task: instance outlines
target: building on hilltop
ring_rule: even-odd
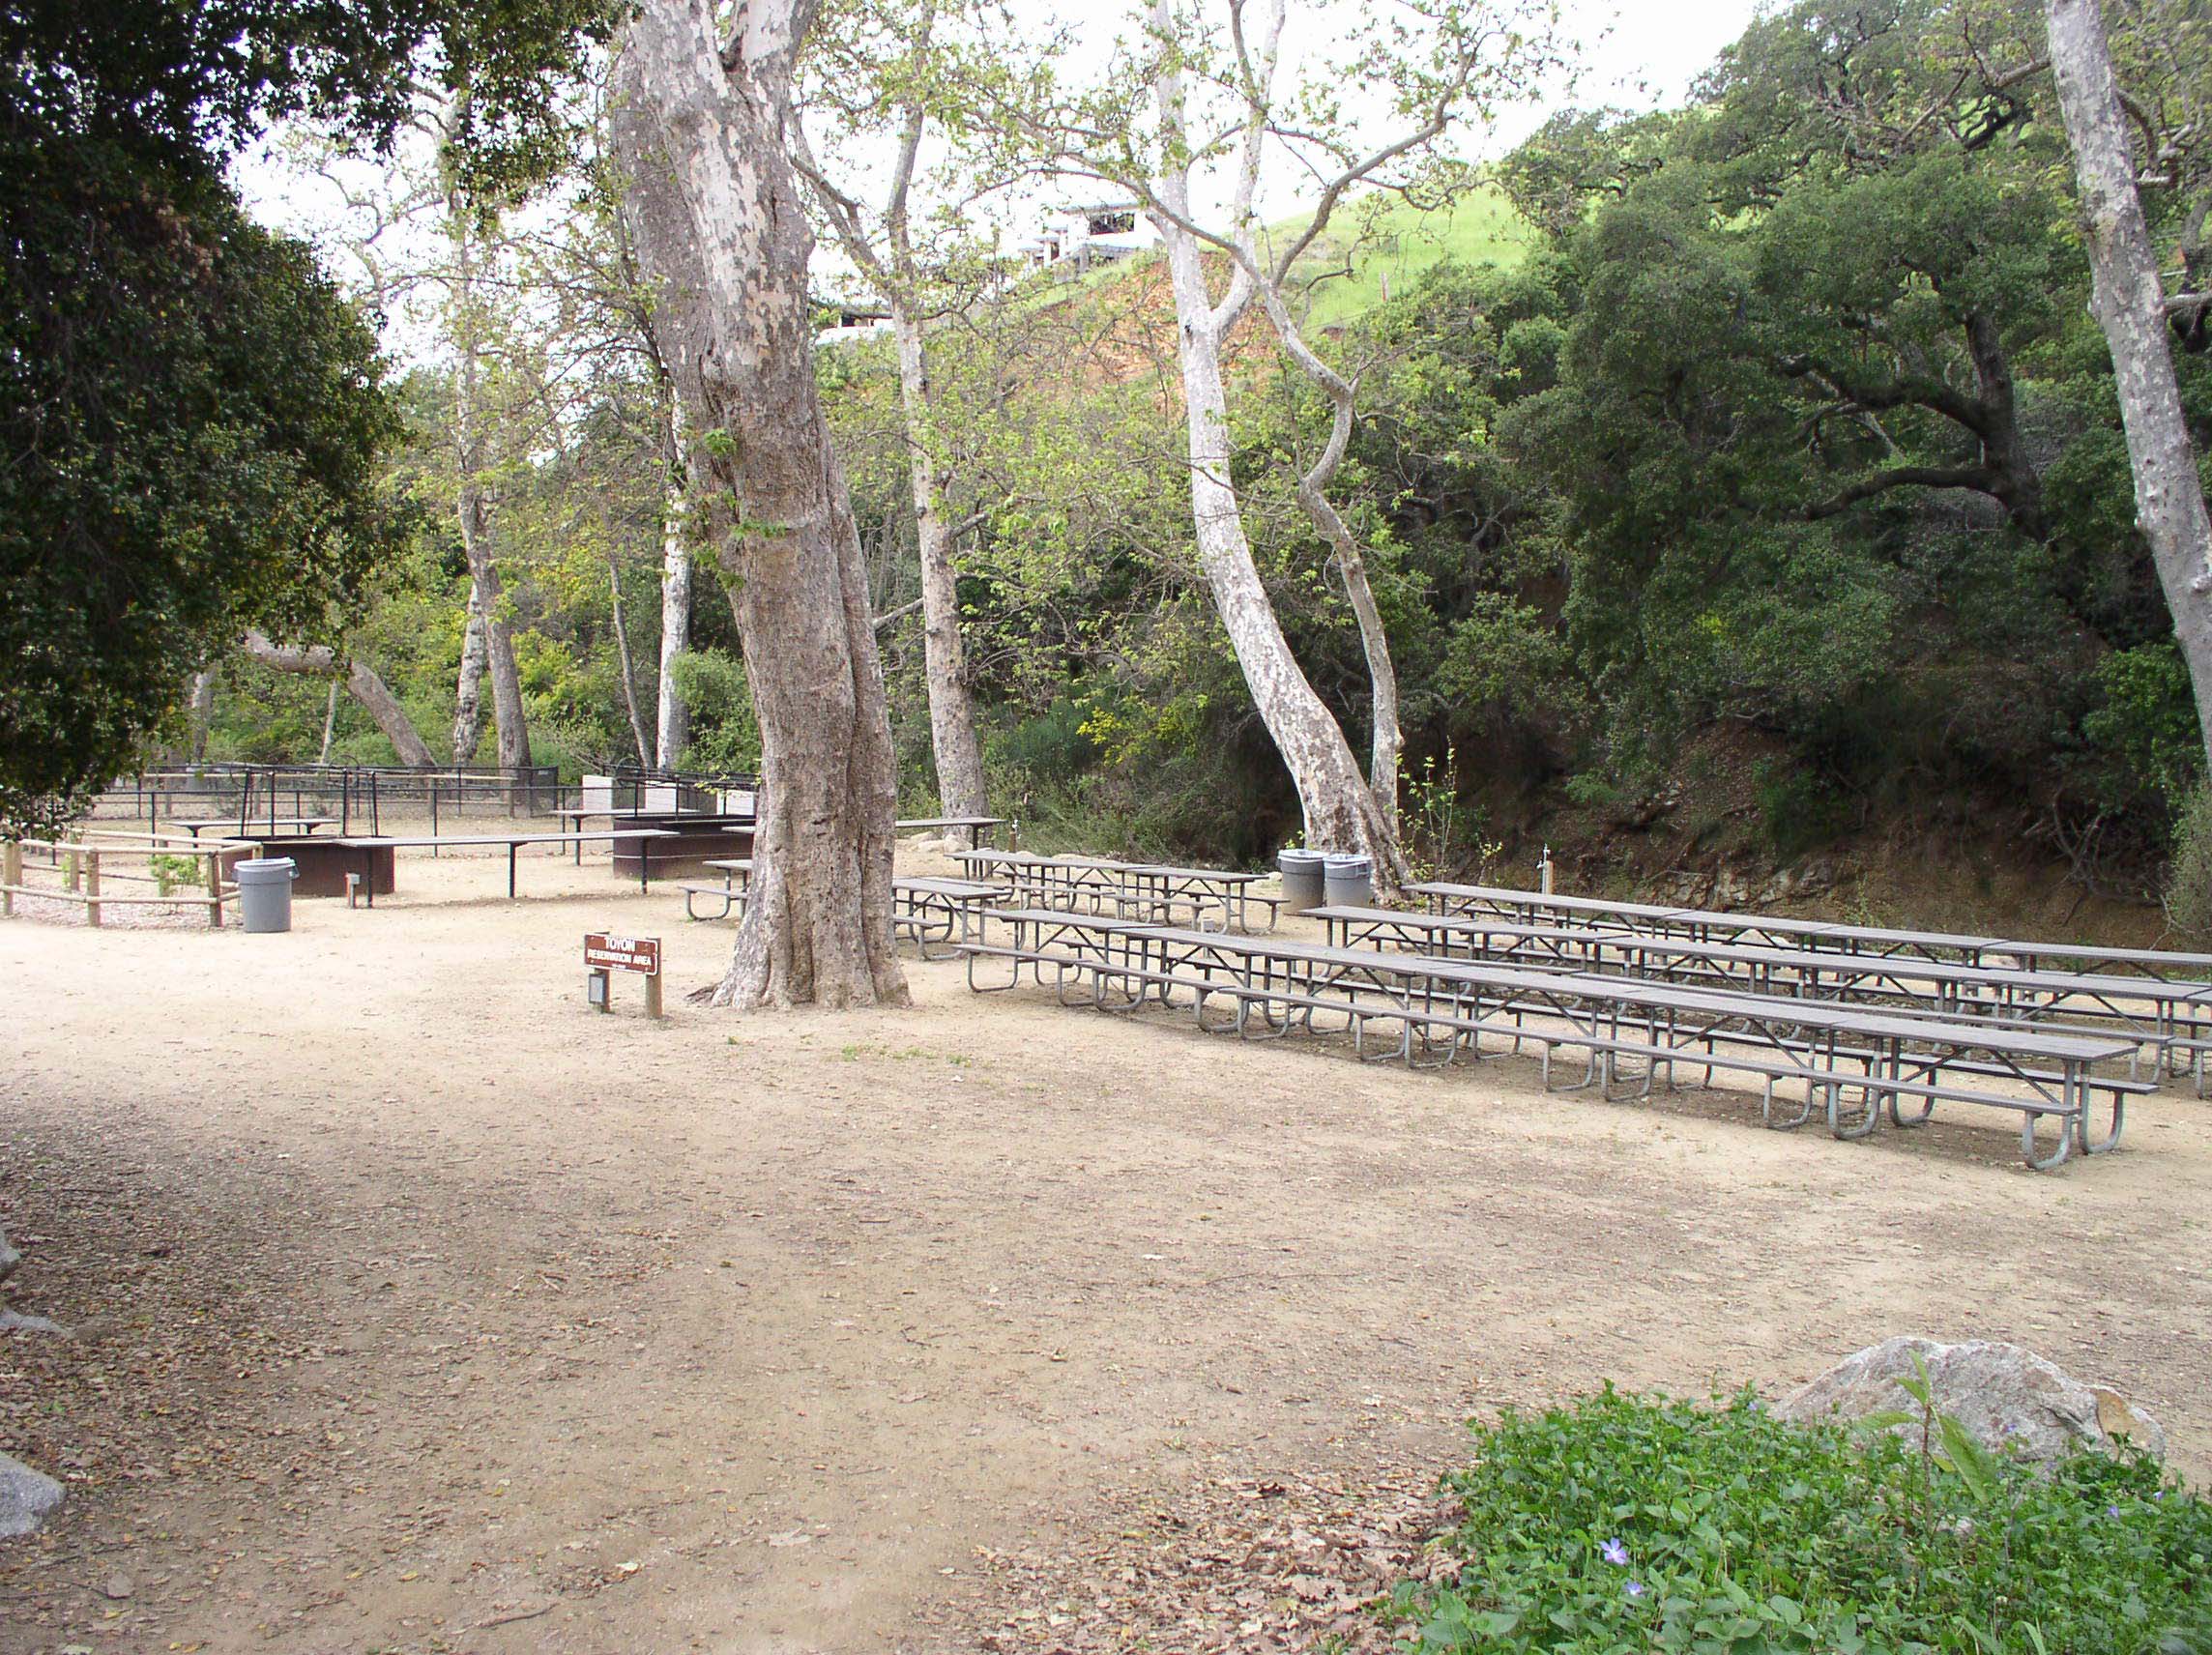
[[[1134,201],[1123,201],[1063,207],[1053,212],[1037,235],[1018,247],[1024,261],[1031,269],[1050,269],[1072,276],[1103,264],[1119,261],[1154,244],[1151,227]]]

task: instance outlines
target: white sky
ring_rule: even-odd
[[[1567,30],[1584,44],[1579,84],[1555,103],[1508,110],[1490,132],[1461,134],[1458,149],[1471,160],[1491,159],[1509,150],[1562,102],[1585,107],[1609,103],[1639,109],[1681,102],[1692,82],[1747,25],[1760,8],[1754,0],[1563,0]],[[320,244],[331,269],[346,283],[354,283],[359,270],[333,238],[344,215],[335,190],[278,160],[266,143],[241,159],[234,175],[249,207],[261,219]],[[388,319],[386,345],[403,358],[418,359],[435,352],[420,315],[397,314]],[[1261,203],[1265,217],[1275,219],[1297,212],[1299,181],[1278,167],[1271,188],[1264,187]],[[1101,47],[1123,29],[1121,8],[1111,3],[1084,16],[1083,35],[1102,34]],[[842,261],[827,248],[816,252],[825,286],[835,286]],[[1044,199],[1070,200],[1096,192],[1074,181]],[[1016,9],[1066,13],[1052,0],[1015,0]],[[349,168],[353,189],[371,182],[365,165]],[[391,250],[401,265],[408,261],[403,246]],[[1030,225],[1009,225],[1018,240]]]

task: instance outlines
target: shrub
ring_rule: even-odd
[[[1450,1479],[1466,1520],[1442,1544],[1463,1560],[1455,1579],[1399,1588],[1389,1611],[1412,1624],[1423,1652],[1683,1652],[1687,1655],[1778,1655],[1785,1651],[1910,1655],[2188,1655],[2212,1627],[2212,1509],[2144,1461],[2083,1453],[2042,1474],[1983,1453],[1952,1463],[1936,1433],[1866,1434],[1778,1422],[1749,1393],[1711,1409],[1608,1390],[1570,1408],[1477,1429],[1477,1463]]]
[[[2162,896],[2167,917],[2173,930],[2188,940],[2201,941],[2212,936],[2212,784],[2201,784],[2187,793],[2173,829],[2171,851]]]

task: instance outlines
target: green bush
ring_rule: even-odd
[[[2212,1508],[2144,1461],[2082,1453],[2043,1475],[1985,1454],[1956,1466],[1936,1442],[1778,1422],[1749,1393],[1710,1409],[1608,1390],[1571,1408],[1477,1429],[1477,1463],[1450,1479],[1466,1519],[1443,1544],[1464,1560],[1454,1580],[1399,1588],[1389,1611],[1411,1624],[1422,1652],[1684,1652],[1688,1655],[1779,1655],[1786,1651],[1909,1655],[2185,1655],[2202,1647],[2212,1617]]]
[[[2199,784],[2186,795],[2172,831],[2171,849],[2162,897],[2168,924],[2184,939],[2200,942],[2212,935],[2212,784]]]

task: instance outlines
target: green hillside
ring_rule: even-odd
[[[1350,319],[1380,304],[1387,295],[1405,293],[1422,272],[1448,258],[1470,264],[1515,265],[1525,256],[1531,233],[1503,194],[1486,188],[1441,211],[1425,211],[1401,201],[1342,212],[1293,272],[1293,285],[1306,298],[1306,324],[1316,329]],[[1269,227],[1277,237],[1295,232],[1306,220],[1302,216]]]

